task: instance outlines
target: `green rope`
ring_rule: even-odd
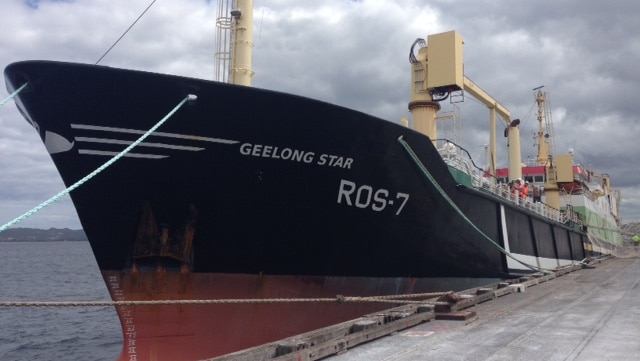
[[[64,190],[29,211],[0,227],[0,232],[1,232],[18,223],[58,200],[80,186],[111,165],[124,156],[143,141],[163,124],[188,101],[195,98],[196,96],[188,95],[163,118],[138,139],[121,152],[89,174]]]
[[[460,209],[439,185],[438,183],[414,152],[406,141],[405,142],[401,135],[397,140],[431,183],[442,196],[460,216],[480,234],[484,238],[494,245],[500,252],[517,262],[535,271],[540,271],[546,273],[553,273],[553,271],[528,264],[517,259],[512,254],[508,252],[490,237],[477,227]]]
[[[5,99],[0,102],[0,107],[4,105],[10,100],[17,96],[28,84],[29,83],[25,83],[11,94]]]

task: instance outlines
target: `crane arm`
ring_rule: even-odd
[[[510,125],[510,113],[504,106],[499,103],[492,97],[472,81],[464,75],[463,90],[470,93],[473,97],[480,101],[490,109],[495,109],[498,115],[501,116],[506,123],[506,125]]]

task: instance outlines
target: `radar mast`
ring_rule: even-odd
[[[553,155],[555,150],[555,145],[553,139],[553,126],[547,93],[542,91],[543,86],[532,89],[537,91],[535,95],[535,99],[538,107],[538,113],[537,117],[538,121],[538,131],[534,136],[534,145],[537,149],[536,160],[537,165],[546,165],[549,161],[550,155]]]

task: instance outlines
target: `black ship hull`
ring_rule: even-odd
[[[191,250],[177,251],[193,272],[250,273],[297,275],[419,277],[442,276],[502,277],[510,273],[504,255],[461,217],[425,177],[397,140],[403,137],[450,198],[479,229],[504,246],[505,226],[512,246],[529,256],[568,259],[583,259],[582,243],[581,234],[545,221],[490,196],[460,188],[428,138],[410,129],[351,110],[296,96],[200,80],[99,67],[46,62],[28,62],[11,65],[4,71],[12,89],[29,82],[28,88],[19,97],[18,106],[38,130],[67,186],[92,172],[158,122],[187,94],[197,94],[198,101],[179,110],[147,141],[70,194],[101,269],[117,270],[132,266],[133,255],[153,257],[155,243],[141,229],[155,222],[180,248],[186,227],[194,229]],[[563,245],[553,245],[554,253],[545,249],[556,240],[571,246],[571,253],[560,254]]]
[[[201,80],[96,66],[38,61],[14,63],[4,70],[9,90],[28,84],[16,99],[18,108],[39,133],[67,187],[85,177],[147,131],[190,93],[198,100],[179,109],[155,132],[132,151],[70,193],[71,197],[114,299],[173,297],[131,285],[124,294],[120,287],[138,272],[165,270],[194,275],[254,275],[312,277],[390,280],[378,292],[390,292],[395,277],[403,282],[428,277],[506,277],[532,271],[509,259],[483,235],[534,265],[551,268],[585,258],[585,234],[549,220],[487,192],[459,185],[428,137],[409,129],[353,110],[297,96]],[[409,145],[437,183],[430,182],[399,141],[399,137]],[[211,295],[215,293],[192,290],[191,296]]]

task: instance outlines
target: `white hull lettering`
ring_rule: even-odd
[[[399,215],[409,199],[409,194],[400,192],[395,192],[395,197],[391,196],[392,193],[386,189],[382,188],[375,190],[372,186],[366,185],[358,185],[354,182],[347,180],[341,179],[338,191],[337,203],[356,207],[362,209],[370,209],[376,212],[381,212],[390,209],[395,210],[395,215]]]
[[[266,158],[278,159],[295,161],[297,162],[312,163],[315,157],[315,153],[310,151],[305,151],[297,149],[285,148],[280,149],[279,147],[267,145],[245,143],[240,146],[240,152],[242,155]]]
[[[340,167],[346,169],[350,169],[354,159],[351,158],[333,155],[323,154],[319,157],[317,164],[320,165],[325,165],[333,167]]]
[[[366,208],[370,205],[372,192],[373,191],[372,187],[367,185],[363,185],[358,188],[356,195],[355,202],[355,206],[359,208]]]
[[[281,148],[277,146],[247,143],[243,143],[239,149],[241,154],[245,156],[286,160],[310,164],[314,163],[321,166],[337,167],[350,170],[353,163],[353,158],[327,154],[322,154],[316,158],[315,152],[289,148]]]
[[[379,212],[380,211],[384,210],[387,204],[387,200],[389,195],[389,192],[385,189],[380,189],[375,192],[374,197],[374,201],[372,205],[372,209]]]

